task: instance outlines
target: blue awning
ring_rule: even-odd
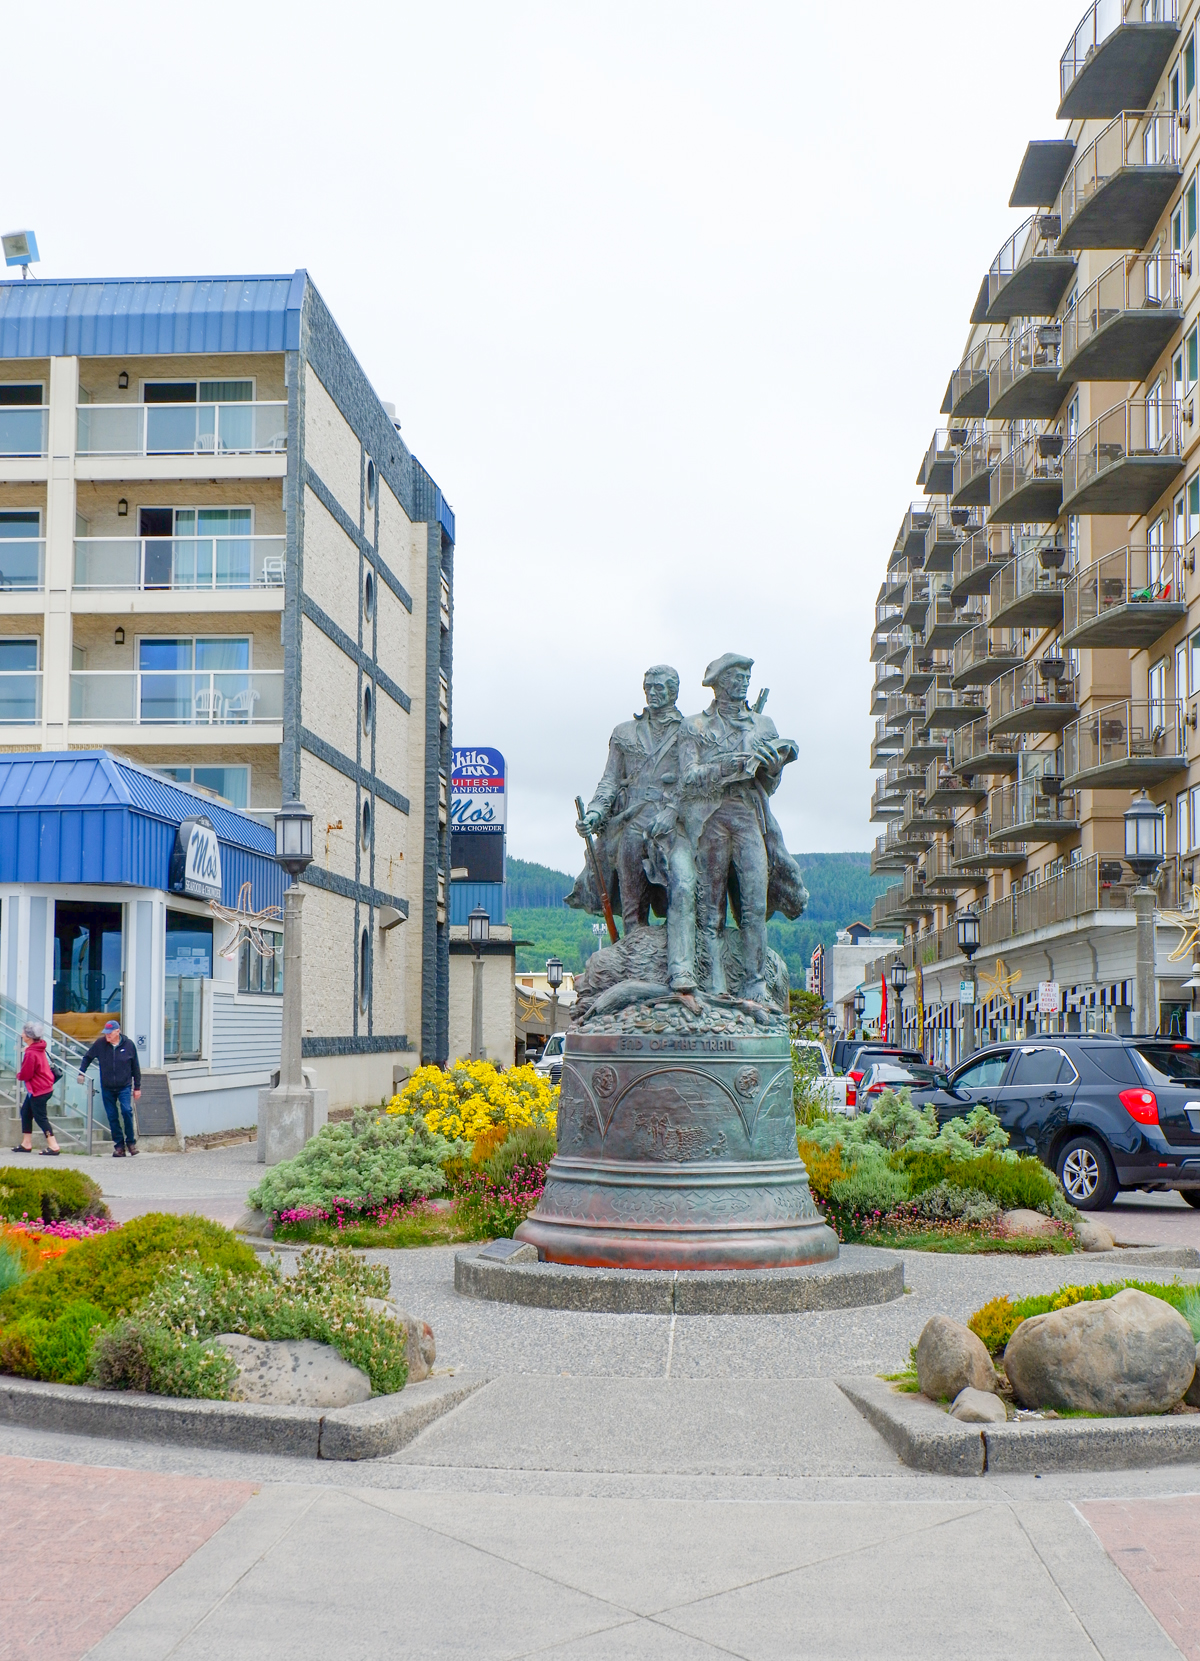
[[[252,910],[282,904],[283,874],[274,857],[274,832],[253,819],[102,750],[0,754],[0,883],[111,884],[166,890],[171,856],[180,823],[202,814],[211,822],[221,846],[222,903],[234,906],[242,883],[250,881]]]

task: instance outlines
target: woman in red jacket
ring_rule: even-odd
[[[45,1137],[47,1145],[43,1152],[44,1156],[58,1156],[61,1151],[50,1125],[47,1108],[56,1081],[47,1058],[45,1041],[40,1023],[30,1022],[23,1027],[24,1054],[16,1078],[26,1086],[27,1094],[21,1105],[22,1141],[14,1147],[13,1152],[32,1152],[32,1131],[35,1120]]]

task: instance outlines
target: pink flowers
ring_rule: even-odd
[[[339,1231],[365,1224],[381,1227],[406,1218],[415,1218],[432,1213],[436,1209],[428,1200],[421,1198],[410,1200],[399,1199],[388,1202],[378,1202],[370,1197],[349,1200],[335,1199],[330,1209],[314,1206],[285,1208],[275,1214],[275,1223],[283,1225],[303,1223],[331,1223]]]
[[[31,1218],[26,1212],[19,1222],[12,1222],[9,1227],[35,1236],[50,1237],[71,1241],[83,1240],[115,1231],[122,1225],[110,1219],[92,1217],[80,1219],[43,1222],[40,1218]]]

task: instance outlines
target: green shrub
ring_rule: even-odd
[[[941,1184],[980,1191],[996,1202],[1002,1210],[1029,1209],[1052,1215],[1054,1198],[1061,1198],[1061,1190],[1054,1175],[1035,1157],[1005,1154],[990,1150],[959,1157],[949,1148],[906,1149],[897,1156],[910,1178],[914,1196]]]
[[[93,1216],[108,1217],[109,1213],[102,1200],[102,1189],[91,1177],[73,1169],[38,1161],[36,1166],[0,1167],[0,1218],[18,1220],[25,1216],[50,1221]]]
[[[0,1242],[0,1295],[18,1285],[25,1277],[27,1272],[21,1254],[3,1242]]]
[[[155,1321],[137,1316],[122,1321],[97,1337],[93,1351],[89,1382],[103,1389],[135,1391],[181,1397],[228,1400],[238,1367],[222,1346],[210,1341],[180,1339],[173,1331]]]
[[[109,1321],[105,1312],[84,1299],[68,1303],[52,1320],[36,1315],[27,1315],[4,1330],[0,1346],[0,1357],[7,1371],[43,1380],[71,1384],[82,1384],[88,1377],[92,1347],[96,1335]]]
[[[1016,1154],[1008,1149],[1008,1137],[997,1117],[981,1106],[963,1118],[949,1120],[939,1129],[936,1114],[931,1104],[920,1110],[913,1105],[908,1087],[897,1092],[884,1090],[870,1112],[853,1118],[832,1117],[811,1127],[811,1138],[826,1148],[840,1142],[851,1150],[872,1142],[891,1152],[909,1155],[926,1152],[957,1160],[970,1159],[985,1150],[1000,1159],[1016,1159]]]
[[[543,1125],[535,1124],[512,1130],[503,1143],[482,1163],[482,1168],[495,1184],[503,1184],[510,1180],[517,1168],[537,1164],[545,1165],[555,1156],[557,1145],[555,1135]]]
[[[70,1303],[82,1299],[98,1307],[110,1321],[133,1312],[172,1258],[193,1251],[202,1265],[228,1269],[246,1277],[263,1273],[255,1253],[221,1225],[199,1216],[150,1213],[125,1224],[118,1231],[83,1241],[0,1297],[0,1326],[32,1314],[51,1321]]]
[[[924,1190],[912,1199],[905,1210],[913,1219],[935,1222],[957,1222],[969,1227],[986,1227],[994,1224],[1001,1211],[996,1201],[981,1189],[957,1186],[947,1182],[941,1182]]]
[[[273,1167],[248,1197],[251,1204],[276,1216],[285,1211],[316,1208],[324,1212],[333,1211],[335,1201],[389,1201],[427,1198],[443,1191],[447,1183],[442,1167],[455,1154],[466,1150],[427,1129],[421,1116],[357,1113],[352,1121],[323,1126],[296,1158]]]
[[[886,1213],[907,1199],[909,1192],[909,1183],[905,1173],[895,1169],[885,1161],[872,1161],[864,1160],[848,1175],[834,1181],[831,1187],[831,1197],[841,1211],[850,1211],[862,1216],[874,1213]]]

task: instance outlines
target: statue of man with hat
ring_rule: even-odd
[[[751,1000],[765,998],[766,920],[778,910],[790,918],[802,914],[808,896],[799,870],[786,848],[780,829],[769,810],[768,798],[777,789],[784,766],[799,754],[796,742],[780,739],[773,721],[746,703],[753,658],[726,652],[708,665],[702,683],[715,694],[708,710],[685,721],[678,746],[682,817],[698,863],[697,922],[710,965],[708,991],[726,992],[720,942],[729,905],[741,931],[744,978],[742,995]]]

